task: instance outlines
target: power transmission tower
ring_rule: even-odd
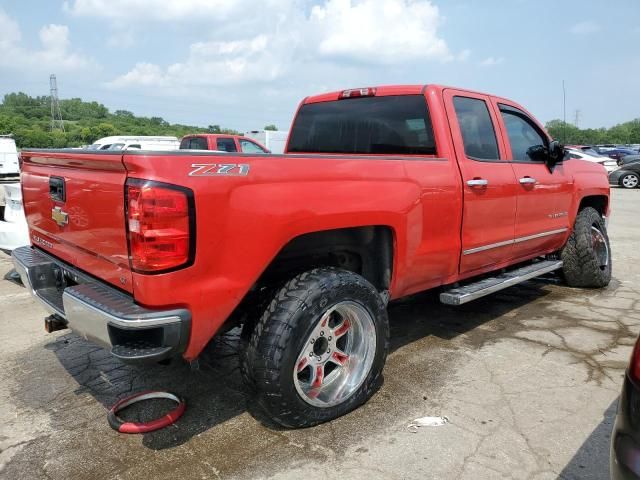
[[[50,78],[50,91],[51,113],[51,131],[54,131],[58,129],[63,132],[65,131],[64,124],[61,113],[59,104],[57,84],[56,75],[51,73]]]

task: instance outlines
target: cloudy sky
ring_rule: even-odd
[[[128,109],[139,115],[161,116],[169,121],[200,125],[217,124],[245,131],[274,123],[281,129],[288,129],[295,107],[304,96],[325,91],[385,84],[441,83],[490,92],[519,101],[543,121],[562,117],[562,79],[567,87],[567,119],[573,122],[578,109],[580,127],[610,126],[640,116],[640,0],[627,0],[369,0],[0,0],[0,95],[17,90],[34,95],[48,95],[49,73],[56,73],[61,98],[79,97],[104,103],[111,109]]]

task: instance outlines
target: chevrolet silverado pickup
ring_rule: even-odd
[[[178,356],[192,363],[216,334],[242,325],[241,372],[252,397],[274,421],[288,427],[311,426],[337,417],[365,402],[378,386],[389,346],[388,301],[438,287],[441,302],[456,306],[545,273],[557,271],[570,287],[605,287],[611,279],[611,255],[606,226],[610,209],[608,178],[602,165],[570,158],[526,109],[507,99],[457,88],[429,85],[359,88],[307,97],[299,105],[284,154],[230,153],[185,150],[168,152],[128,151],[27,150],[22,152],[22,190],[32,245],[15,250],[12,257],[23,282],[51,314],[44,322],[49,331],[68,327],[125,362],[161,361]]]

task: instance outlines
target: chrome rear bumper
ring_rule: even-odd
[[[15,249],[12,253],[14,265],[23,283],[50,313],[60,318],[76,333],[88,340],[109,349],[113,355],[128,363],[136,363],[162,360],[183,352],[188,339],[191,315],[187,309],[153,310],[137,305],[132,297],[79,271],[67,264],[33,247],[26,246]]]

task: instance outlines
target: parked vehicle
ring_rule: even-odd
[[[617,411],[613,431],[611,436],[610,453],[610,474],[611,480],[640,480],[640,464],[638,460],[640,456],[640,411],[638,407],[640,403],[640,341],[637,340],[627,369],[624,376],[622,391],[619,397]]]
[[[252,131],[245,134],[246,136],[255,140],[266,147],[270,153],[279,154],[284,153],[289,132],[285,131],[277,131],[264,130],[260,131]]]
[[[611,185],[618,185],[624,188],[631,189],[637,188],[640,184],[640,161],[632,163],[626,164],[609,174],[609,180]]]
[[[0,249],[6,251],[11,251],[18,247],[30,244],[28,228],[26,218],[24,214],[22,200],[22,195],[19,181],[11,183],[0,184],[0,188],[3,192],[4,198],[4,206],[3,213],[0,220]]]
[[[180,143],[177,137],[169,136],[113,136],[101,138],[88,147],[88,150],[107,150],[116,151],[134,149],[156,151],[169,151],[179,149]]]
[[[623,158],[628,155],[635,155],[639,152],[629,149],[623,148],[616,148],[606,151],[605,154],[610,157],[618,161],[619,161]]]
[[[640,155],[626,155],[615,163],[619,166],[623,166],[627,164],[634,163],[640,161]]]
[[[11,135],[0,135],[0,178],[17,175],[19,173],[18,154],[15,141]]]
[[[276,422],[287,427],[304,427],[331,420],[363,404],[376,390],[390,345],[386,301],[441,286],[440,302],[456,306],[548,272],[561,271],[569,286],[605,287],[611,279],[611,256],[605,221],[609,213],[609,187],[604,169],[594,163],[565,158],[565,151],[524,108],[509,100],[466,90],[429,85],[353,89],[307,97],[299,106],[284,155],[206,152],[185,150],[153,154],[131,151],[96,154],[66,150],[34,150],[23,152],[24,201],[32,245],[13,251],[14,264],[24,283],[52,314],[45,322],[50,331],[67,327],[126,362],[158,361],[178,355],[192,363],[215,334],[241,324],[246,345],[241,354],[242,374],[254,401]]]
[[[268,149],[261,144],[252,139],[239,135],[213,134],[195,134],[183,137],[180,143],[180,150],[206,150],[235,153],[235,152],[248,153],[269,153]]]
[[[572,148],[567,148],[567,151],[570,158],[580,159],[603,165],[607,172],[612,172],[618,168],[618,163],[614,160],[604,156],[600,155],[592,155],[586,152],[588,150],[584,150]]]

